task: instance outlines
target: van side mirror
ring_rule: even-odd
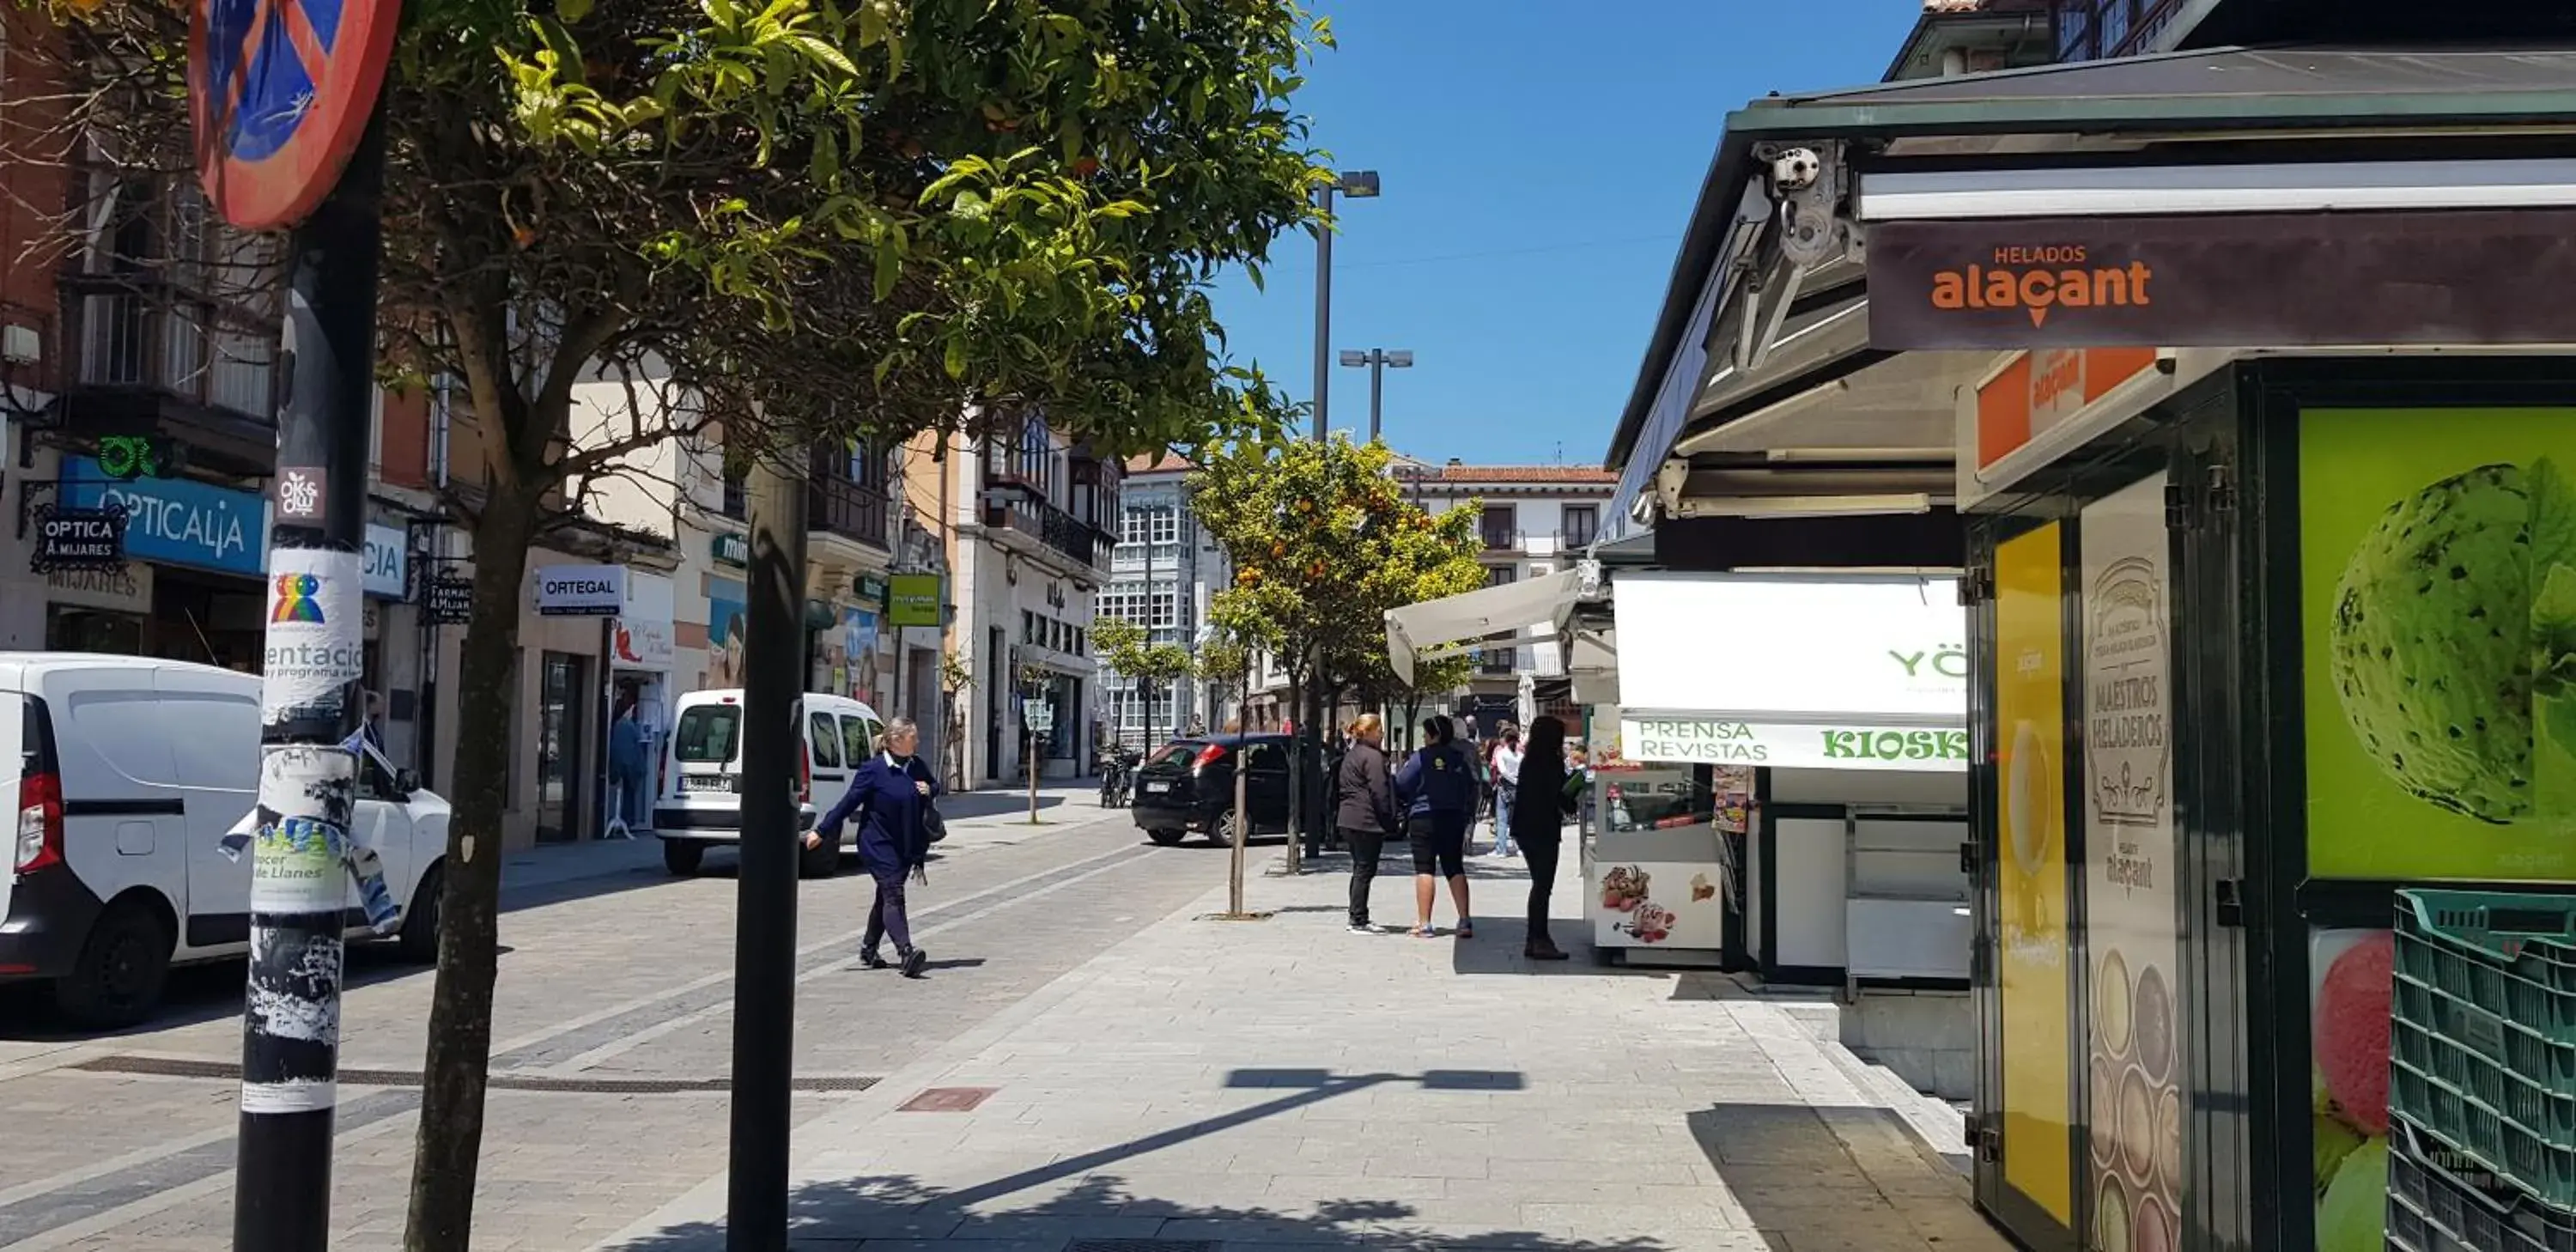
[[[417,772],[408,768],[399,768],[394,772],[393,787],[396,792],[407,798],[421,790],[422,784]]]

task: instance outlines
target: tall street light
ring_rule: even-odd
[[[1317,228],[1317,265],[1314,364],[1314,437],[1319,444],[1327,438],[1327,405],[1332,355],[1329,342],[1332,229],[1329,220],[1336,191],[1351,198],[1376,198],[1380,193],[1380,178],[1375,171],[1343,171],[1334,181],[1315,188],[1317,206],[1327,220]]]
[[[1366,367],[1371,369],[1369,438],[1374,441],[1380,437],[1382,425],[1382,394],[1383,372],[1386,368],[1407,369],[1413,366],[1413,353],[1409,350],[1392,350],[1373,348],[1366,350],[1340,350],[1339,363],[1345,367]]]

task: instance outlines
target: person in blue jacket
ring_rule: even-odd
[[[1479,789],[1473,758],[1457,741],[1454,725],[1447,716],[1435,715],[1424,720],[1425,744],[1404,761],[1392,780],[1395,796],[1406,815],[1407,836],[1415,864],[1418,924],[1413,934],[1426,939],[1437,935],[1432,923],[1438,876],[1448,879],[1458,918],[1456,934],[1461,940],[1474,937],[1463,858],[1468,832],[1478,805]]]
[[[860,821],[858,848],[861,861],[876,887],[864,934],[860,959],[870,969],[888,965],[879,952],[882,939],[891,936],[904,977],[920,978],[927,963],[926,953],[912,943],[906,912],[906,878],[925,882],[929,841],[924,812],[942,789],[932,771],[914,755],[918,741],[917,727],[910,719],[895,718],[877,739],[877,753],[857,769],[848,790],[804,839],[809,850],[829,840],[837,847],[843,823],[855,817]]]

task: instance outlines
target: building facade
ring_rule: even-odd
[[[1099,667],[1089,639],[1099,594],[1109,576],[1123,466],[1050,425],[1041,413],[975,414],[966,433],[915,439],[904,454],[911,475],[937,478],[942,486],[935,506],[946,525],[924,529],[945,536],[949,607],[946,631],[946,773],[963,787],[1012,786],[1025,783],[1032,760],[1043,778],[1073,778],[1089,772],[1099,743],[1094,721]]]
[[[1488,585],[1500,585],[1561,571],[1599,541],[1617,477],[1595,466],[1469,465],[1455,458],[1444,464],[1403,463],[1395,471],[1410,498],[1436,516],[1461,507],[1478,509],[1477,537]],[[1442,706],[1477,716],[1479,728],[1572,707],[1560,644],[1541,642],[1527,646],[1478,649],[1469,685],[1446,700],[1426,699],[1425,708]]]
[[[1195,467],[1175,454],[1133,457],[1126,461],[1117,539],[1109,577],[1097,613],[1146,626],[1150,643],[1196,650],[1208,629],[1210,598],[1228,582],[1228,566],[1220,550],[1197,523],[1190,506],[1188,478]],[[1226,711],[1219,700],[1227,684],[1206,682],[1194,677],[1148,683],[1106,669],[1101,676],[1102,716],[1107,734],[1126,747],[1148,749],[1173,736],[1224,725]]]

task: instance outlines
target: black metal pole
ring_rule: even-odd
[[[803,587],[805,566],[807,487],[803,461],[761,456],[752,475],[747,603],[744,764],[740,782],[743,829],[740,851],[727,1252],[785,1252],[787,1237],[797,878],[801,838],[797,803],[800,705],[804,681]]]
[[[345,903],[350,874],[358,873],[371,921],[384,928],[395,920],[374,856],[350,840],[356,755],[344,745],[362,724],[362,591],[367,463],[379,260],[383,125],[380,115],[368,128],[335,191],[291,237],[289,305],[283,340],[287,388],[280,416],[268,576],[260,782],[253,819],[222,846],[252,855],[251,919],[235,1193],[234,1246],[239,1252],[318,1252],[328,1246]]]
[[[1372,349],[1370,356],[1370,438],[1373,443],[1381,437],[1382,427],[1382,391],[1383,373],[1388,357],[1383,349]]]

